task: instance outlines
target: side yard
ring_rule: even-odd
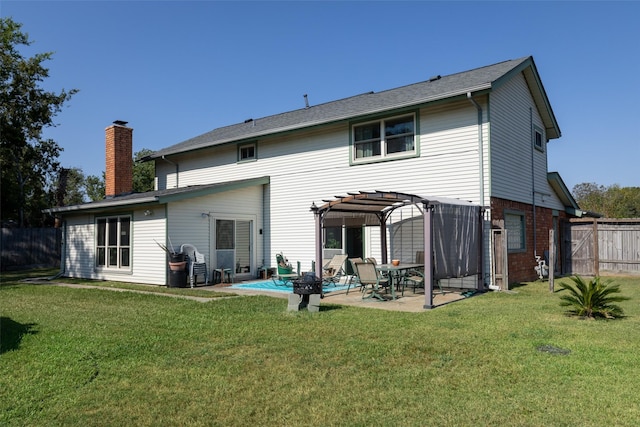
[[[628,301],[620,303],[628,317],[614,321],[584,321],[565,316],[557,293],[549,294],[547,282],[526,283],[509,292],[485,294],[419,314],[327,305],[318,313],[286,312],[286,300],[262,296],[214,299],[206,303],[153,295],[28,284],[3,276],[0,288],[1,313],[0,388],[0,424],[5,425],[307,425],[497,425],[636,425],[639,418],[637,379],[640,375],[637,351],[640,346],[640,278],[615,277]]]

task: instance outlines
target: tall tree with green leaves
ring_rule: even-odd
[[[105,198],[105,176],[103,171],[101,178],[94,175],[90,175],[85,178],[85,186],[86,194],[90,202],[91,201],[97,201],[101,200]]]
[[[73,89],[68,91],[62,90],[58,93],[44,90],[40,83],[49,76],[49,70],[42,64],[52,58],[52,52],[37,54],[29,58],[23,57],[18,48],[31,45],[28,35],[21,30],[22,25],[9,18],[0,18],[0,159],[1,217],[3,221],[12,221],[22,227],[42,225],[44,219],[41,210],[54,204],[50,190],[55,179],[55,174],[59,167],[58,157],[62,149],[54,140],[42,138],[43,129],[54,125],[53,119],[63,106],[78,90]]]
[[[153,153],[153,150],[144,148],[134,154],[133,173],[133,192],[145,192],[154,190],[155,186],[155,162],[140,162],[141,159],[148,156]]]
[[[621,187],[615,184],[608,187],[594,183],[581,183],[573,187],[573,195],[581,209],[598,213],[608,218],[636,218],[640,217],[640,187]]]

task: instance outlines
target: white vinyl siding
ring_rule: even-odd
[[[264,229],[263,213],[263,186],[259,185],[242,189],[233,190],[171,203],[168,206],[169,217],[168,226],[172,243],[178,249],[183,244],[188,243],[197,247],[198,251],[204,255],[209,268],[215,268],[215,238],[213,231],[215,226],[213,222],[218,218],[248,220],[253,221],[253,233],[254,251],[252,255],[254,262],[253,268],[260,266],[263,258],[263,235],[259,235],[259,230]]]
[[[95,217],[91,215],[70,216],[66,219],[67,239],[65,243],[65,274],[71,277],[79,277],[102,280],[110,280],[163,285],[166,281],[166,254],[155,244],[154,239],[160,242],[165,242],[164,207],[154,207],[151,215],[145,216],[143,210],[133,212],[132,222],[131,237],[134,244],[131,248],[131,268],[123,271],[119,271],[115,269],[99,269],[95,267],[96,248],[95,241]]]
[[[547,149],[535,150],[534,128],[542,132],[543,148],[546,144],[546,137],[542,120],[536,108],[523,76],[518,74],[491,94],[491,196],[531,204],[535,193],[535,205],[556,209],[565,208],[555,195],[547,180]]]
[[[262,238],[269,246],[264,249],[265,265],[275,265],[275,253],[283,251],[290,261],[301,261],[303,271],[309,270],[315,255],[314,244],[315,238],[314,217],[310,210],[311,203],[322,204],[323,199],[356,191],[371,191],[375,190],[398,191],[426,196],[446,196],[480,203],[477,110],[468,100],[445,107],[422,108],[416,116],[420,117],[419,130],[420,156],[394,161],[351,165],[349,141],[350,125],[345,123],[282,136],[257,140],[260,158],[257,162],[237,163],[237,147],[230,144],[194,154],[184,155],[174,161],[180,165],[179,183],[183,186],[269,176],[270,183],[264,190],[264,222]],[[176,203],[169,206],[169,226],[174,240],[187,231],[192,230],[184,239],[191,239],[199,249],[206,241],[207,234],[195,226],[202,221],[199,213],[207,211],[198,199],[189,199],[179,209]],[[365,255],[380,258],[379,240],[370,240],[369,235],[379,231],[370,226],[365,233]],[[224,209],[230,212],[254,212],[257,207],[241,207],[249,198],[230,198]],[[485,144],[485,175],[488,170],[487,153]],[[164,170],[172,174],[176,168],[163,166]],[[255,199],[262,203],[263,197],[255,194]],[[257,265],[261,264],[262,256],[257,256]],[[202,248],[202,252],[210,253],[209,249]],[[485,125],[483,139],[487,138]]]

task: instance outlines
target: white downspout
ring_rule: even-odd
[[[482,108],[475,100],[472,96],[471,92],[467,92],[467,97],[472,104],[476,107],[478,114],[478,141],[479,175],[479,194],[480,204],[483,208],[485,204],[484,195],[484,170],[483,147],[483,133],[482,126],[483,112]]]
[[[533,222],[533,238],[534,260],[537,255],[537,240],[536,236],[537,232],[536,215],[536,202],[535,198],[536,196],[535,179],[534,150],[534,139],[533,116],[532,109],[533,108],[529,107],[530,125],[530,134],[531,156],[531,174],[532,196],[532,206],[533,214],[532,218]]]
[[[480,205],[483,212],[485,211],[484,178],[484,168],[483,127],[482,129],[483,112],[482,108],[472,96],[471,92],[467,92],[467,97],[472,104],[476,107],[478,114],[478,147],[479,169],[479,191]],[[480,282],[484,285],[486,274],[483,252],[484,250],[484,244],[481,243],[480,263],[481,273],[481,279],[479,280],[478,287],[480,287]],[[481,231],[481,242],[484,238],[484,232]],[[481,229],[482,231],[482,220],[481,222]],[[481,217],[485,217],[483,213]],[[490,242],[489,247],[490,249]]]

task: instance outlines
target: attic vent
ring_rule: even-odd
[[[247,119],[243,122],[245,123],[249,123],[253,121],[253,119],[251,118]]]
[[[429,77],[429,82],[437,81],[437,80],[441,79],[441,75],[437,75],[435,76],[434,76],[430,78]]]

